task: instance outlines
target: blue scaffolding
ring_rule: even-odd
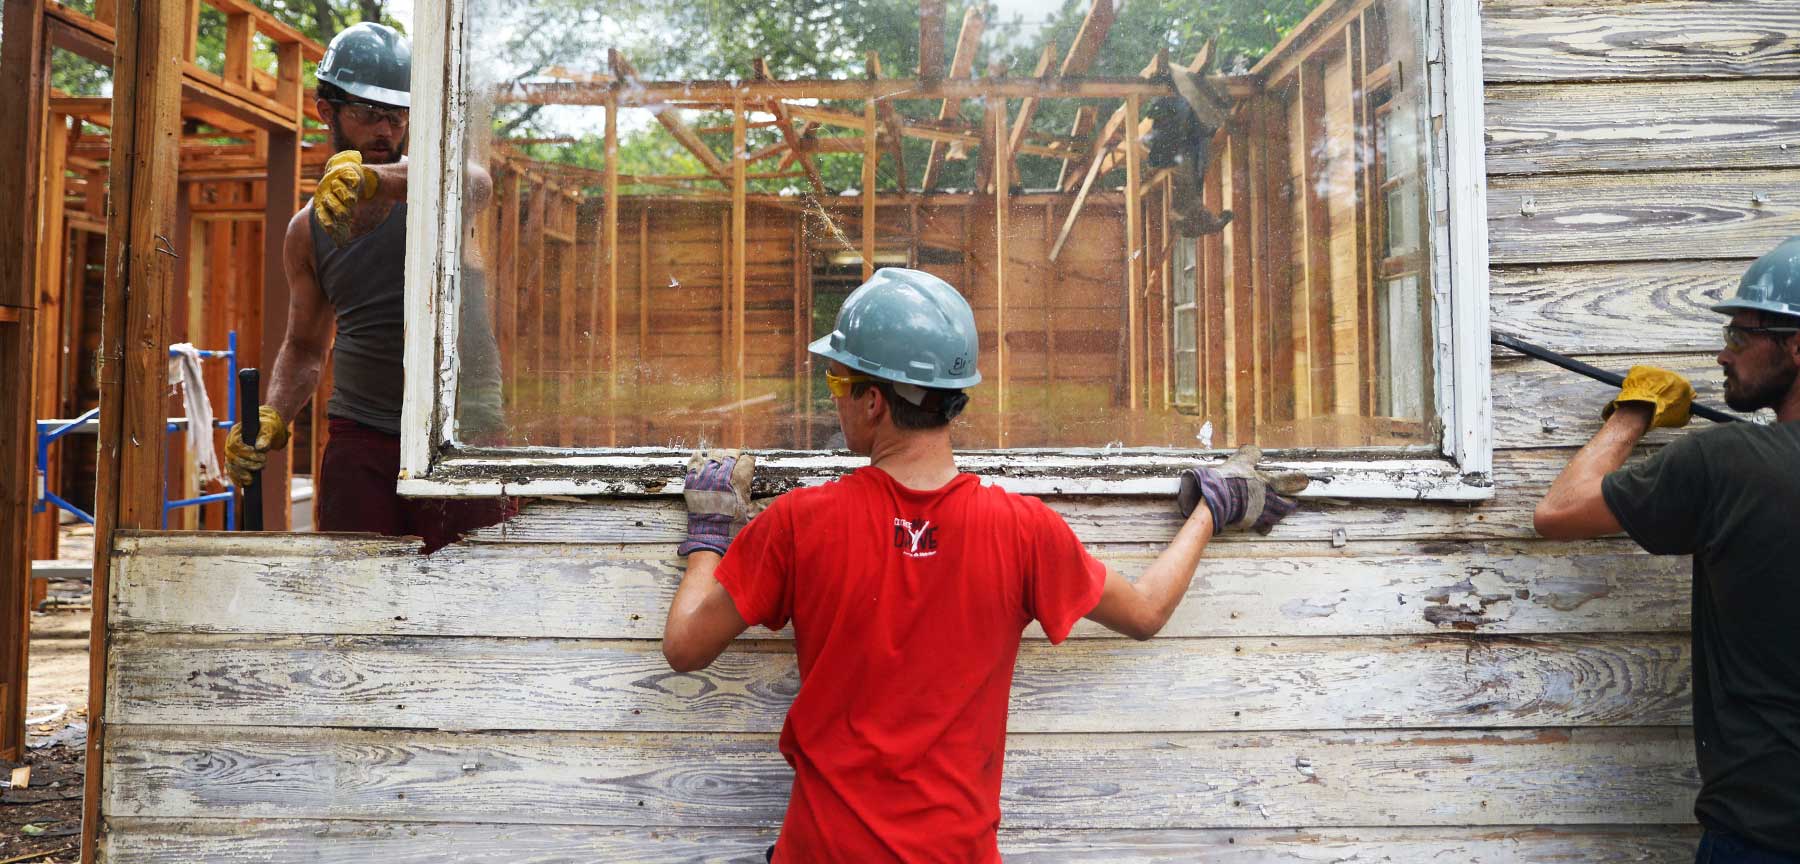
[[[35,466],[38,492],[32,512],[43,513],[53,506],[69,513],[87,524],[94,524],[94,516],[48,489],[48,447],[70,434],[97,434],[99,408],[94,408],[71,420],[40,420],[36,422]],[[226,418],[214,421],[215,428],[228,429],[237,423],[239,407],[236,384],[238,368],[238,339],[235,330],[228,332],[228,347],[223,350],[201,350],[197,352],[202,359],[226,361],[228,368]],[[167,491],[167,470],[164,466],[161,526],[166,529],[170,511],[183,507],[197,507],[212,503],[225,503],[225,522],[227,531],[236,529],[236,508],[229,506],[235,495],[235,488],[227,481],[223,491],[180,499],[169,499]],[[166,431],[181,431],[187,425],[185,420],[169,420]],[[171,357],[178,355],[171,349]]]

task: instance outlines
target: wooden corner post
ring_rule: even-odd
[[[30,578],[29,517],[35,489],[32,462],[34,443],[33,351],[37,314],[34,287],[38,238],[38,197],[43,118],[48,96],[48,48],[44,43],[43,0],[6,0],[4,7],[4,43],[0,47],[0,114],[9,120],[0,126],[0,201],[6,202],[0,209],[0,382],[6,382],[0,394],[0,593],[0,681],[4,682],[0,713],[0,754],[10,759],[22,759],[26,692]]]
[[[164,445],[168,302],[180,267],[174,249],[181,125],[179,113],[187,19],[180,4],[142,0],[119,4],[114,69],[108,229],[99,354],[100,422],[96,504],[96,529],[87,768],[82,835],[82,862],[94,862],[104,781],[108,579],[114,536],[119,529],[155,529],[160,523]]]

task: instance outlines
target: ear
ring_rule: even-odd
[[[879,387],[869,386],[865,394],[873,397],[868,403],[865,409],[866,415],[872,426],[878,424],[889,411],[885,396]]]
[[[335,125],[334,107],[330,102],[323,98],[315,98],[315,108],[320,117],[329,125]]]

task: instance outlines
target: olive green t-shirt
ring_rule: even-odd
[[[1693,713],[1697,759],[1702,785],[1694,812],[1703,825],[1735,833],[1758,845],[1792,855],[1800,853],[1800,421],[1767,425],[1737,422],[1687,434],[1644,461],[1613,472],[1603,482],[1604,501],[1631,538],[1652,554],[1692,554]]]

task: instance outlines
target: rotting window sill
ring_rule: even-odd
[[[539,496],[550,495],[640,497],[680,494],[689,452],[661,448],[635,448],[600,452],[538,449],[452,451],[437,459],[428,477],[400,479],[400,494],[421,497]],[[1225,451],[1130,450],[967,451],[957,453],[957,467],[1015,492],[1038,495],[1173,495],[1178,471],[1199,461],[1216,462],[1229,454]],[[1314,498],[1480,501],[1493,497],[1492,479],[1485,473],[1466,472],[1428,446],[1405,448],[1270,451],[1264,458],[1267,465],[1304,470],[1314,481],[1301,497]],[[866,459],[842,451],[758,451],[756,494],[766,495],[825,482],[868,464]]]

